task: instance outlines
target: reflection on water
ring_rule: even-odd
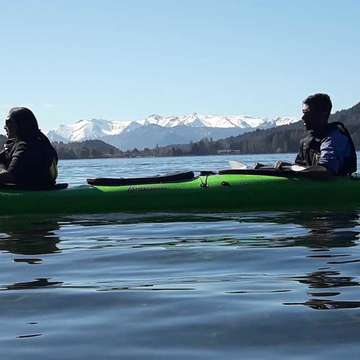
[[[60,226],[58,220],[45,217],[0,217],[0,250],[7,251],[15,254],[32,255],[53,253],[59,251],[56,245],[59,241],[59,238],[55,235],[55,231],[59,230]],[[36,259],[34,263],[41,261],[41,259]],[[18,259],[18,261],[26,261],[24,260]]]
[[[294,279],[301,283],[308,284],[310,288],[330,288],[335,287],[354,286],[358,286],[360,282],[354,281],[352,277],[348,277],[340,276],[340,273],[336,271],[316,271],[305,276]]]
[[[20,335],[16,337],[19,339],[29,338],[41,336],[43,334],[31,334],[27,335]]]
[[[279,216],[275,220],[277,224],[296,224],[308,229],[308,233],[304,236],[300,236],[296,237],[296,246],[305,246],[311,248],[319,249],[319,251],[325,251],[329,248],[340,247],[347,247],[357,245],[359,234],[359,213],[351,211],[346,213],[329,212],[321,213],[313,212],[285,213]]]
[[[351,276],[342,276],[338,271],[317,271],[304,276],[293,279],[296,280],[303,284],[307,284],[309,288],[324,289],[333,289],[354,286],[359,286],[359,282]],[[302,303],[292,302],[284,303],[284,305],[304,305],[317,310],[328,310],[360,307],[360,301],[337,301],[313,298],[311,297],[321,297],[326,298],[341,295],[340,291],[335,291],[331,292],[327,291],[321,292],[314,292],[310,291],[309,293],[310,299]]]
[[[340,309],[359,308],[360,306],[360,301],[336,301],[320,299],[312,299],[302,303],[284,303],[284,305],[305,305],[313,309],[318,310],[329,310]]]
[[[18,290],[33,289],[45,287],[54,287],[54,286],[62,284],[62,282],[47,281],[49,280],[45,278],[41,278],[33,281],[28,282],[16,283],[6,286],[5,287],[5,288],[0,290]]]
[[[80,358],[101,356],[97,349],[109,349],[114,357],[145,358],[152,351],[154,359],[176,355],[180,358],[237,358],[240,352],[247,358],[289,358],[293,351],[288,348],[266,354],[271,345],[284,342],[304,356],[317,344],[317,359],[336,342],[357,344],[360,320],[358,310],[360,306],[358,263],[360,259],[359,242],[359,213],[266,213],[201,214],[154,214],[136,215],[116,214],[79,216],[0,218],[0,315],[7,325],[7,332],[0,336],[1,348],[9,349],[14,338],[21,343],[17,356],[36,343],[37,349],[29,358],[36,359],[41,351],[53,351],[60,358],[59,343],[71,344]],[[343,333],[331,333],[340,323]]]
[[[340,296],[342,293],[340,288],[359,286],[359,282],[356,277],[342,275],[339,270],[332,270],[331,265],[356,263],[359,262],[359,258],[351,258],[355,255],[352,252],[348,253],[338,252],[344,248],[358,246],[359,227],[359,215],[355,212],[349,212],[347,213],[303,214],[292,220],[310,230],[306,237],[301,237],[296,240],[297,246],[305,246],[312,249],[312,254],[307,255],[308,258],[322,260],[326,261],[318,269],[301,276],[297,276],[292,278],[300,283],[308,285],[309,289],[328,289],[323,292],[318,292],[308,291],[310,297],[307,301],[301,302],[285,302],[284,305],[304,305],[317,310],[329,310],[351,308],[359,307],[360,301],[337,301],[325,299],[329,297]],[[289,221],[289,217],[287,219],[283,221]],[[334,291],[327,291],[330,289]]]

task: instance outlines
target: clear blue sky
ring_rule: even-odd
[[[306,95],[320,91],[330,93],[336,110],[349,107],[360,101],[360,50],[358,45],[360,37],[360,0],[304,0],[300,1],[278,0],[120,0],[68,0],[0,0],[0,113],[3,118],[11,106],[19,105],[30,106],[36,114],[43,129],[49,129],[84,118],[103,118],[111,120],[137,120],[153,113],[179,115],[196,111],[211,114],[245,114],[257,116],[299,115],[301,102]]]

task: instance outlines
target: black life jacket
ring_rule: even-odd
[[[25,140],[13,139],[9,139],[4,146],[5,150],[0,153],[0,166],[11,173],[14,179],[15,184],[38,187],[40,185],[51,185],[55,184],[57,173],[57,167],[58,157],[55,150],[46,136],[40,132],[35,136]],[[20,164],[19,159],[20,153],[23,158]],[[14,168],[14,162],[16,163]]]
[[[337,175],[349,175],[357,171],[357,158],[354,144],[352,139],[349,133],[344,124],[338,122],[334,122],[328,124],[327,130],[325,131],[323,136],[316,136],[311,130],[306,137],[301,140],[300,144],[300,148],[297,156],[295,162],[297,164],[305,166],[314,166],[318,165],[320,158],[320,149],[322,142],[327,135],[331,132],[335,130],[340,132],[348,138],[351,148],[351,154],[345,158],[342,167]]]

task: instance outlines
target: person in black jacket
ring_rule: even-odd
[[[34,188],[48,187],[54,185],[57,177],[57,167],[58,157],[56,152],[49,140],[40,130],[36,119],[32,111],[27,108],[22,107],[18,107],[10,110],[5,122],[5,129],[7,134],[8,140],[5,145],[5,149],[0,154],[0,184],[12,184]]]

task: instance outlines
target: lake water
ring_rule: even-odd
[[[360,355],[360,308],[359,271],[360,255],[359,238],[360,230],[359,213],[256,212],[252,213],[174,214],[146,214],[142,215],[110,214],[54,217],[50,216],[0,217],[0,342],[2,359],[276,359],[322,359],[355,358]],[[82,185],[87,177],[152,175],[181,170],[219,170],[227,167],[227,160],[235,159],[250,164],[256,162],[273,162],[279,155],[258,155],[254,156],[222,156],[61,161],[59,180]],[[292,160],[294,155],[280,155],[284,160]]]

